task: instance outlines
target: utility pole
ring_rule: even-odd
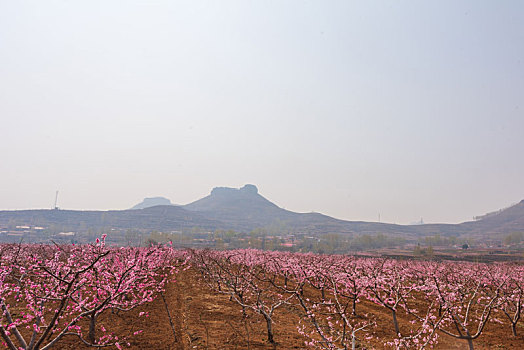
[[[57,208],[57,203],[58,195],[59,191],[57,189],[56,193],[54,207],[53,209],[55,210],[59,210],[58,206]]]

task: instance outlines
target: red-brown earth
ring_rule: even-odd
[[[165,296],[175,329],[176,339],[173,333],[162,298],[156,298],[153,302],[126,313],[116,314],[107,313],[99,320],[106,328],[114,330],[118,334],[131,334],[137,330],[144,330],[141,334],[129,337],[130,349],[180,350],[201,349],[307,349],[305,338],[296,331],[300,315],[291,307],[286,306],[275,310],[274,325],[276,345],[268,344],[264,319],[259,315],[250,313],[247,319],[243,318],[240,307],[226,295],[216,293],[205,284],[197,270],[190,269],[177,274],[175,283],[168,284]],[[514,337],[508,324],[488,323],[482,335],[474,341],[475,349],[524,349],[524,322],[520,321],[518,328],[519,336]],[[369,343],[363,344],[362,348],[384,349],[383,341],[393,338],[394,332],[391,322],[391,314],[383,307],[365,301],[358,304],[359,311],[373,315],[377,322],[373,340]],[[436,349],[469,349],[466,340],[457,340],[441,333]],[[79,344],[77,339],[71,337],[56,348],[63,349],[78,349],[85,348]],[[401,331],[406,329],[406,319],[400,314]],[[141,311],[149,312],[149,317],[136,317]]]

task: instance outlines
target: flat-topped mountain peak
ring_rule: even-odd
[[[213,211],[228,212],[233,211],[239,214],[254,213],[257,211],[271,209],[269,210],[280,209],[279,207],[262,196],[258,192],[258,188],[254,185],[248,184],[240,188],[220,187],[215,187],[208,196],[183,206],[184,209],[195,211]]]
[[[249,184],[247,184],[242,187],[237,189],[238,188],[222,187],[216,187],[211,191],[211,195],[238,195],[236,194],[250,195],[248,194],[254,195],[258,194],[258,189],[255,185]]]
[[[149,198],[144,198],[144,200],[131,208],[131,209],[135,210],[136,209],[143,209],[156,206],[163,205],[173,205],[170,200],[164,197],[147,197]]]

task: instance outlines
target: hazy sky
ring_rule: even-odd
[[[524,200],[524,1],[222,1],[0,1],[0,209],[52,208],[56,189],[60,190],[59,206],[66,209],[126,209],[149,196],[164,196],[182,205],[207,195],[214,186],[240,187],[248,182],[257,185],[261,194],[286,209],[303,212],[316,211],[343,219],[377,221],[379,212],[383,222],[408,223],[422,219],[426,222],[459,222]]]

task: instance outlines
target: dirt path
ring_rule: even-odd
[[[186,348],[184,345],[183,336],[183,332],[182,332],[184,328],[183,321],[182,296],[182,287],[180,283],[175,282],[170,289],[171,293],[171,297],[172,303],[168,303],[173,321],[175,329],[176,339],[176,350],[185,350]]]

